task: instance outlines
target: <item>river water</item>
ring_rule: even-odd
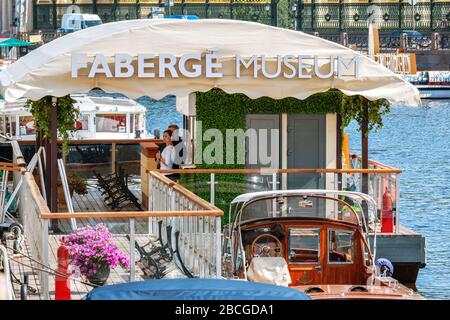
[[[402,225],[426,236],[427,246],[427,267],[420,270],[416,285],[419,292],[428,298],[437,299],[450,299],[450,100],[424,100],[421,107],[414,108],[402,105],[393,105],[390,113],[384,117],[384,128],[377,132],[371,133],[369,137],[369,157],[374,160],[400,168],[404,170],[401,176],[400,214]],[[175,111],[175,98],[167,97],[157,102],[147,98],[142,98],[138,101],[147,106],[147,130],[162,129],[166,128],[169,123],[176,123],[181,126],[182,119],[180,114]],[[357,129],[356,123],[352,123],[346,131],[350,136],[350,147],[352,152],[360,153],[360,133]]]
[[[420,270],[416,285],[419,292],[428,298],[437,299],[450,299],[450,100],[423,100],[423,106],[415,108],[401,105],[394,105],[389,114],[384,117],[384,127],[378,132],[370,133],[369,138],[369,158],[403,169],[401,176],[400,197],[400,214],[401,224],[417,232],[422,234],[426,237],[427,263],[426,268]],[[353,122],[346,131],[350,134],[350,147],[352,151],[360,153],[360,132],[356,131],[357,125]]]

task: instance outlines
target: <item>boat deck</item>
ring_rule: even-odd
[[[44,300],[44,297],[40,291],[40,284],[38,275],[40,271],[40,266],[28,257],[31,254],[25,240],[22,245],[22,251],[24,255],[18,254],[10,256],[11,262],[11,271],[16,279],[22,282],[25,275],[29,274],[29,287],[36,292],[28,292],[28,300]],[[86,282],[89,282],[75,273],[70,281],[71,295],[72,300],[79,300],[90,291],[94,288]],[[60,244],[61,235],[51,235],[49,238],[49,264],[51,269],[57,270],[57,250]],[[130,272],[120,267],[111,271],[106,285],[124,283],[130,281]],[[130,243],[124,235],[114,235],[114,241],[118,248],[128,256],[130,256]],[[171,271],[166,274],[165,278],[184,278],[183,273],[172,263],[168,267]],[[153,236],[147,235],[137,234],[135,238],[138,245],[146,245],[150,240],[155,240]],[[55,299],[55,277],[50,274],[49,281],[49,292],[51,301]],[[140,281],[145,280],[143,273],[136,264],[135,275],[135,281]],[[20,299],[20,284],[17,280],[13,282],[16,299]],[[135,260],[139,261],[139,254],[135,251]],[[12,240],[7,246],[12,247]]]
[[[101,192],[96,186],[96,179],[88,180],[88,193],[85,195],[74,194],[73,199],[73,207],[75,212],[105,212],[114,211],[106,204]],[[111,232],[119,234],[125,234],[129,233],[129,224],[128,220],[122,219],[105,219],[86,218],[82,219],[76,219],[77,227],[89,225],[94,226],[99,223],[106,223]],[[136,219],[135,230],[136,233],[147,233],[148,227],[147,221],[143,219]],[[140,185],[131,182],[128,186],[130,190],[136,197],[141,204],[141,196]],[[59,229],[64,233],[68,233],[72,231],[69,221],[62,221],[62,220],[57,222]],[[120,211],[137,211],[136,207],[132,205],[120,209]]]
[[[23,282],[25,274],[29,276],[29,287],[35,292],[29,292],[28,299],[33,300],[40,300],[45,298],[40,291],[39,274],[41,266],[29,258],[31,252],[25,238],[21,245],[23,255],[19,254],[11,254],[11,272],[16,279],[13,283],[16,299],[20,299],[20,282]],[[77,227],[89,225],[94,226],[99,223],[105,223],[114,235],[114,241],[118,248],[129,257],[130,255],[130,243],[125,236],[130,233],[129,226],[129,221],[124,219],[104,219],[89,218],[85,219],[76,219]],[[101,192],[96,188],[95,184],[96,180],[88,182],[88,194],[84,195],[74,194],[73,199],[74,212],[98,212],[113,211],[106,204],[103,199]],[[57,250],[60,244],[60,240],[63,235],[70,233],[72,229],[69,221],[58,220],[58,227],[61,232],[49,236],[49,265],[51,269],[57,270]],[[145,219],[135,219],[135,237],[136,241],[140,246],[156,240],[153,235],[148,235],[148,221]],[[88,282],[79,276],[74,275],[71,281],[71,295],[74,300],[80,299],[94,287],[82,282]],[[111,272],[107,284],[115,284],[128,282],[130,278],[130,272],[119,267]],[[171,271],[165,277],[185,277],[179,269],[172,262]],[[55,277],[50,274],[49,283],[50,299],[55,299]],[[141,201],[141,194],[137,184],[132,182],[129,186],[130,191]],[[136,264],[135,273],[135,281],[144,280],[143,273]],[[129,210],[137,210],[134,206],[122,208],[122,211]],[[135,250],[135,261],[139,260],[139,254]],[[13,248],[13,242],[8,240],[8,247]]]

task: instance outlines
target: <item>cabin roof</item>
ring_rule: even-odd
[[[293,190],[280,190],[266,191],[247,193],[240,195],[234,199],[233,198],[232,204],[242,202],[246,202],[260,198],[271,197],[271,196],[290,195],[292,196],[297,195],[301,196],[304,195],[326,195],[335,197],[340,196],[345,196],[357,201],[365,200],[372,203],[374,200],[369,196],[363,193],[350,191],[341,191],[321,189],[295,189]]]

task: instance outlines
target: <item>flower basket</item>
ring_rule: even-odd
[[[88,279],[92,283],[98,285],[102,285],[106,283],[111,269],[114,269],[120,266],[128,271],[130,262],[126,254],[120,251],[114,243],[112,235],[104,224],[99,224],[94,227],[88,226],[77,229],[67,237],[66,244],[69,250],[69,255],[74,273],[78,268],[80,273]]]

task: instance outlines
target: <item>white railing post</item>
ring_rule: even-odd
[[[180,217],[172,217],[170,218],[169,219],[169,223],[171,226],[171,235],[170,233],[171,241],[171,251],[173,248],[173,244],[174,244],[173,240],[175,239],[175,234],[176,230],[175,229],[177,225],[177,223],[176,223],[179,218]],[[177,194],[175,190],[173,189],[171,189],[171,199],[170,210],[175,212],[176,211],[178,210],[177,206],[177,202],[176,200]]]
[[[130,282],[135,280],[135,220],[134,218],[130,218],[129,222],[130,234]]]
[[[216,174],[212,173],[210,175],[210,202],[213,206],[215,203],[215,175]]]
[[[48,218],[43,220],[42,229],[42,263],[45,267],[49,267],[49,255],[48,248],[49,242],[48,240],[49,222]],[[41,271],[41,290],[45,299],[50,301],[49,290],[49,276],[47,272],[43,271],[42,273]]]
[[[215,227],[216,247],[216,263],[215,261],[216,267],[216,278],[221,278],[222,274],[221,259],[222,254],[221,249],[222,251],[221,244],[221,218],[222,217],[218,216],[215,221]]]
[[[395,176],[396,180],[395,182],[396,192],[396,212],[395,214],[396,224],[395,226],[397,235],[399,233],[400,233],[400,192],[400,174],[396,174]]]
[[[148,210],[150,211],[154,211],[153,206],[154,208],[153,202],[154,186],[153,181],[153,177],[151,173],[149,171],[148,176]],[[153,234],[153,219],[154,218],[150,217],[148,219],[148,232],[149,234]]]

